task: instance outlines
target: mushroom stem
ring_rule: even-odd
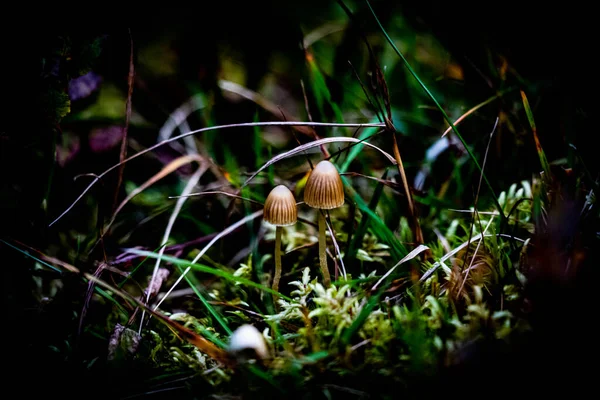
[[[282,268],[281,263],[281,243],[282,227],[277,225],[276,230],[275,253],[275,272],[272,287],[273,291],[278,291]]]
[[[328,270],[326,254],[326,237],[325,233],[326,223],[323,210],[319,210],[318,214],[319,236],[319,255],[320,265],[324,281],[324,286],[329,288],[331,281],[330,275]]]

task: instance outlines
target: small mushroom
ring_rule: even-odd
[[[269,355],[268,349],[263,336],[253,325],[245,324],[237,328],[231,335],[228,350],[228,352],[240,360],[254,359],[252,358],[266,359]]]
[[[276,226],[275,259],[275,273],[272,285],[273,291],[278,291],[279,282],[281,277],[281,241],[282,227],[295,224],[297,220],[297,211],[296,202],[293,194],[285,185],[279,185],[272,189],[267,198],[264,206],[263,215],[264,221]]]
[[[325,286],[329,286],[331,281],[327,263],[326,253],[325,218],[323,210],[325,210],[337,208],[344,204],[344,192],[343,183],[339,174],[335,166],[327,160],[323,160],[316,165],[309,176],[305,186],[304,195],[304,201],[308,206],[318,209],[319,243],[319,258]]]

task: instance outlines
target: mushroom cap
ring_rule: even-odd
[[[277,226],[286,226],[295,224],[297,220],[297,210],[296,201],[292,192],[285,185],[279,185],[272,189],[267,198],[264,206],[263,215],[264,220],[267,222]]]
[[[263,359],[268,358],[269,354],[266,343],[262,334],[252,325],[248,324],[244,324],[234,331],[231,336],[228,348],[229,352],[234,354],[251,351],[253,350],[259,358]]]
[[[343,183],[339,174],[335,166],[327,160],[323,160],[317,164],[311,173],[306,183],[304,193],[304,201],[308,206],[319,209],[331,209],[339,207],[344,204],[344,192]]]

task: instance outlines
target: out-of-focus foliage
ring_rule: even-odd
[[[479,386],[513,396],[520,387],[539,388],[543,382],[569,382],[582,371],[577,355],[596,342],[587,323],[593,319],[599,224],[597,198],[599,173],[590,127],[593,111],[587,100],[590,63],[577,57],[594,51],[581,27],[564,35],[520,7],[496,7],[497,14],[453,3],[421,2],[412,5],[374,0],[369,4],[399,51],[460,132],[464,144],[388,42],[366,2],[307,2],[215,3],[187,23],[180,13],[164,13],[165,24],[127,29],[51,30],[23,43],[34,71],[21,80],[33,86],[17,113],[7,113],[0,127],[2,257],[7,273],[3,293],[16,344],[8,343],[14,373],[35,377],[39,389],[48,393],[60,386],[61,395],[131,398],[146,395],[193,398],[244,397],[333,398],[337,397],[426,398],[442,395],[480,396]],[[319,269],[317,211],[302,203],[303,189],[312,165],[327,156],[339,168],[347,192],[344,206],[328,211],[327,256],[334,285],[325,288]],[[298,201],[299,222],[282,230],[283,272],[278,294],[270,290],[274,267],[275,227],[262,222],[260,208],[271,188],[282,183],[290,188]],[[230,333],[243,324],[252,324],[262,333],[270,354],[266,359],[216,361],[190,338],[203,338],[217,352],[226,352]],[[364,140],[402,161],[402,170],[371,147],[336,141],[278,161],[247,182],[248,177],[274,157],[316,139],[353,136]],[[391,112],[387,127],[294,126],[241,126],[209,130],[172,141],[176,135],[209,127],[256,122],[378,123]],[[410,212],[402,171],[414,201],[422,244]],[[131,296],[168,317],[174,324],[150,316]],[[489,187],[484,182],[469,152],[482,165]],[[130,71],[133,75],[132,98],[128,98]],[[121,156],[134,158],[118,167]]]

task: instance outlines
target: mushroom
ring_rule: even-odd
[[[269,354],[263,335],[252,325],[248,324],[244,324],[237,328],[231,335],[228,350],[230,354],[243,361],[244,360],[253,359],[257,357],[260,359],[264,359],[268,358]]]
[[[297,211],[296,202],[293,194],[285,185],[279,185],[272,189],[267,198],[264,206],[263,215],[264,221],[276,226],[275,259],[275,273],[272,285],[273,291],[278,291],[279,282],[281,275],[281,241],[282,227],[295,224],[297,220]]]
[[[316,165],[307,180],[304,191],[304,201],[308,206],[318,209],[319,243],[319,259],[325,286],[329,286],[331,281],[330,275],[327,265],[326,251],[325,218],[323,210],[327,210],[337,208],[344,204],[344,196],[343,183],[339,174],[335,166],[327,160],[323,160]]]

